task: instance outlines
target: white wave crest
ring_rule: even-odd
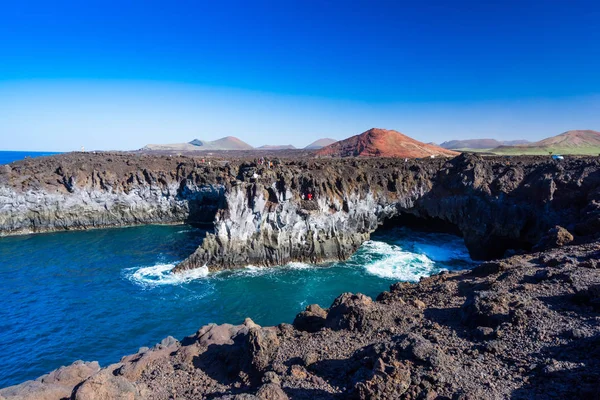
[[[268,268],[263,266],[248,265],[241,269],[237,270],[233,273],[240,275],[255,276],[259,276],[269,272]]]
[[[301,262],[292,262],[284,266],[290,269],[296,269],[301,270],[314,268],[314,266],[313,265]]]
[[[172,271],[176,264],[159,264],[157,265],[130,269],[127,273],[127,278],[138,285],[145,287],[154,287],[162,285],[178,285],[186,283],[196,279],[203,278],[207,276],[209,272],[206,266],[181,272],[175,274]]]
[[[251,265],[247,265],[243,268],[231,271],[232,275],[237,276],[257,277],[267,275],[276,274],[288,270],[305,270],[309,269],[314,268],[314,266],[306,263],[300,262],[292,262],[279,266],[275,266],[271,267]]]
[[[365,256],[367,260],[363,267],[370,273],[385,278],[396,279],[404,281],[417,281],[422,277],[430,276],[434,273],[440,271],[435,267],[435,262],[423,254],[419,254],[405,251],[399,246],[377,241],[369,241],[363,244],[363,249],[366,250]]]

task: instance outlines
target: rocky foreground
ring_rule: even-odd
[[[1,399],[67,399],[84,400],[117,399],[397,399],[531,399],[562,398],[597,399],[600,392],[600,243],[570,246],[483,263],[471,271],[442,274],[423,279],[418,284],[398,283],[374,300],[361,294],[342,293],[327,310],[313,304],[298,315],[292,325],[284,324],[274,327],[260,327],[248,319],[243,325],[209,325],[180,341],[169,337],[151,349],[145,348],[101,370],[97,363],[76,362],[33,381],[0,391]]]

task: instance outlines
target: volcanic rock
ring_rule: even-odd
[[[564,228],[560,226],[556,226],[552,228],[541,238],[539,243],[534,246],[534,250],[543,250],[554,247],[559,247],[571,243],[574,239],[573,235],[569,231]]]
[[[345,293],[336,298],[328,312],[325,325],[334,330],[344,329],[353,330],[357,329],[359,330],[365,327],[363,317],[372,306],[373,302],[371,298],[362,294]]]
[[[294,320],[293,325],[296,329],[303,331],[310,332],[315,332],[323,328],[325,324],[327,316],[327,312],[321,308],[318,304],[313,304],[306,307],[305,311],[303,311],[296,316]]]
[[[33,381],[28,381],[18,385],[5,389],[0,389],[0,399],[27,400],[56,400],[70,397],[74,387],[100,370],[100,365],[96,362],[89,362],[77,361],[72,364],[73,365],[62,367]]]
[[[513,253],[530,250],[556,225],[568,227],[577,242],[592,240],[600,231],[600,188],[599,163],[597,158],[570,159],[557,163],[547,157],[487,158],[464,154],[452,159],[338,159],[276,159],[273,167],[246,159],[206,159],[109,153],[105,154],[74,153],[12,163],[10,170],[0,172],[0,235],[153,223],[177,223],[186,222],[211,224],[214,228],[190,257],[177,267],[177,271],[205,266],[211,270],[242,267],[249,264],[271,266],[297,261],[314,263],[342,260],[351,256],[381,224],[410,224],[435,227],[462,235],[473,259],[490,259],[501,257],[509,250]],[[554,246],[564,243],[567,236],[561,234],[561,239],[547,245]]]

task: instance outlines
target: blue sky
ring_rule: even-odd
[[[4,2],[0,20],[0,149],[27,150],[72,150],[84,145],[89,149],[136,149],[148,143],[169,143],[234,135],[254,145],[291,143],[300,147],[320,137],[344,138],[373,127],[396,129],[425,142],[479,137],[540,139],[570,129],[600,129],[600,3],[591,1],[338,1],[203,2],[199,1],[23,1]]]

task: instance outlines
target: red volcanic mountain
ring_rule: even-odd
[[[317,151],[317,155],[337,157],[345,157],[360,156],[373,157],[377,156],[382,157],[399,157],[414,158],[427,157],[432,155],[437,156],[453,156],[459,153],[437,146],[423,143],[409,137],[397,131],[373,128],[366,132],[332,144]]]

